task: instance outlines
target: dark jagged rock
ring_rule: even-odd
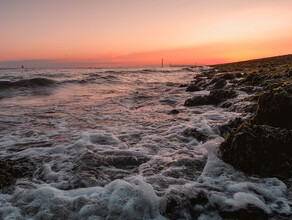
[[[224,88],[227,84],[226,80],[224,79],[220,79],[213,85],[213,89],[220,89]]]
[[[237,75],[228,73],[226,73],[222,75],[219,77],[226,80],[231,80],[237,77]]]
[[[189,218],[193,219],[197,219],[201,214],[200,210],[196,210],[196,206],[202,206],[207,204],[209,200],[207,194],[203,191],[199,191],[195,193],[192,195],[188,195],[180,191],[176,191],[172,190],[174,191],[169,191],[163,198],[160,209],[162,210],[162,214],[167,217],[171,220],[184,219],[189,219]]]
[[[163,198],[160,206],[161,214],[165,216],[171,220],[184,219],[198,219],[202,214],[202,208],[204,208],[207,212],[218,211],[220,216],[225,219],[234,219],[241,220],[252,219],[263,220],[269,217],[265,210],[262,209],[251,204],[248,204],[246,207],[237,209],[231,206],[229,207],[220,207],[220,201],[216,201],[210,202],[209,195],[206,191],[200,190],[193,190],[192,193],[188,194],[181,191],[173,190],[167,192]]]
[[[216,105],[222,102],[227,100],[228,99],[235,98],[237,95],[237,93],[233,90],[218,89],[216,90],[211,91],[209,95],[208,96],[209,102]]]
[[[219,149],[219,154],[224,161],[231,164],[236,168],[248,173],[266,176],[280,175],[287,176],[291,176],[292,160],[292,134],[291,130],[271,127],[266,125],[255,125],[248,123],[244,123],[237,128],[232,130],[225,140],[221,145]]]
[[[167,114],[170,114],[175,115],[180,113],[178,110],[174,109],[172,110]]]
[[[234,118],[236,119],[232,120],[226,124],[219,127],[219,131],[221,136],[226,137],[227,135],[231,130],[231,129],[239,127],[243,122],[242,118]]]
[[[240,78],[245,76],[247,74],[243,73],[236,73],[234,74],[236,78]]]
[[[187,87],[188,87],[188,84],[180,84],[179,86],[180,88]]]
[[[266,124],[272,126],[280,127],[285,128],[292,128],[292,83],[284,83],[283,85],[277,88],[271,90],[262,94],[259,98],[258,103],[258,108],[256,114],[254,118],[254,122],[258,124]]]
[[[194,84],[190,84],[186,89],[186,91],[191,92],[196,91],[200,91],[201,90],[198,86]]]
[[[184,104],[186,106],[190,106],[207,105],[217,105],[222,102],[226,101],[227,99],[234,98],[238,95],[237,94],[234,90],[229,90],[220,89],[211,91],[208,96],[196,96],[192,98],[187,99]]]
[[[205,142],[208,138],[208,136],[204,134],[203,133],[198,131],[198,130],[194,128],[192,129],[186,129],[183,133],[184,136],[189,137],[190,137],[190,136],[195,138],[199,141]]]
[[[194,78],[196,79],[192,81],[191,84],[198,87],[203,89],[206,88],[207,84],[208,85],[205,78],[197,77]]]
[[[10,186],[12,184],[19,178],[27,177],[31,177],[34,170],[34,164],[29,161],[25,159],[15,160],[5,159],[1,159],[0,162],[0,189],[4,187]]]
[[[251,85],[255,86],[256,85],[260,85],[260,83],[264,82],[267,78],[267,76],[263,74],[254,72],[253,73],[247,74],[247,75],[244,79],[240,81],[240,84]]]
[[[195,97],[187,99],[184,104],[184,106],[193,106],[206,105],[210,104],[208,100],[208,96],[195,96]]]

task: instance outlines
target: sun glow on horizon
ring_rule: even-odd
[[[273,1],[269,0],[246,1],[232,0],[215,1],[179,0],[136,1],[130,0],[120,1],[116,0],[102,1],[82,1],[72,0],[59,1],[55,0],[38,2],[31,0],[24,1],[16,0],[2,0],[0,4],[0,23],[1,27],[0,44],[0,67],[7,67],[7,61],[28,60],[35,60],[35,66],[39,65],[50,66],[57,65],[78,66],[134,66],[159,65],[162,56],[167,63],[188,64],[194,63],[211,64],[292,53],[292,1],[286,0]],[[49,61],[41,63],[36,60],[44,60]]]

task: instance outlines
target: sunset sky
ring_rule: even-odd
[[[183,0],[24,0],[0,0],[0,67],[19,67],[22,63],[28,67],[49,67],[108,66],[112,67],[123,66],[136,66],[159,65],[162,56],[166,63],[179,64],[212,64],[292,53],[292,0]]]

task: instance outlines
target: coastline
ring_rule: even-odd
[[[292,55],[260,59],[226,64],[214,65],[212,69],[195,76],[193,81],[187,85],[186,91],[191,91],[210,90],[210,94],[203,96],[195,96],[186,100],[184,104],[187,107],[206,105],[214,105],[234,111],[239,111],[247,117],[236,118],[226,124],[221,126],[220,131],[224,140],[220,145],[217,152],[217,156],[227,163],[232,165],[236,169],[245,173],[250,176],[265,178],[271,178],[275,177],[281,180],[286,184],[287,188],[286,193],[291,202],[292,194],[292,96]],[[245,212],[229,213],[228,217],[241,219],[254,218],[265,219],[264,215],[259,213],[257,209],[251,210]],[[236,90],[243,91],[250,95],[245,100],[251,103],[242,108],[234,108],[235,103],[228,101],[237,96]],[[277,218],[286,218],[282,216]]]
[[[20,116],[33,109],[34,115],[22,115],[30,119],[24,129],[16,129],[19,123],[13,124],[8,112],[3,116],[9,123],[3,125],[7,130],[0,141],[2,141],[0,180],[0,216],[22,219],[32,218],[41,219],[49,213],[48,219],[134,219],[238,219],[289,219],[291,215],[291,190],[289,152],[291,131],[289,102],[291,95],[290,83],[291,79],[290,62],[281,62],[264,61],[259,64],[228,64],[212,67],[173,69],[130,69],[126,72],[103,70],[99,73],[84,69],[84,75],[73,78],[71,72],[65,73],[58,70],[47,73],[46,77],[54,81],[38,80],[39,72],[31,73],[26,81],[14,81],[4,83],[2,93],[15,92],[2,100],[2,109],[12,107],[20,112]],[[26,98],[27,102],[11,104],[13,100],[20,100]],[[108,97],[108,86],[115,95]],[[40,96],[38,90],[48,91]],[[29,105],[32,100],[39,105]],[[68,108],[59,108],[65,104]],[[25,91],[25,96],[18,91]],[[95,93],[100,90],[100,97]],[[18,133],[11,133],[15,129]]]
[[[292,146],[291,136],[292,120],[292,55],[291,55],[232,63],[212,66],[212,69],[194,77],[194,80],[187,86],[186,91],[198,91],[206,89],[210,90],[209,96],[195,96],[185,101],[184,105],[188,107],[208,104],[217,105],[224,108],[232,109],[235,103],[230,103],[228,100],[238,96],[235,89],[246,92],[250,96],[245,99],[252,103],[241,109],[235,109],[243,113],[249,113],[245,119],[237,118],[225,125],[222,129],[222,135],[225,139],[224,143],[220,146],[219,153],[223,160],[248,173],[266,176],[275,175],[278,177],[284,176],[291,177],[291,150],[289,146]],[[254,139],[249,142],[255,141],[259,138],[263,138],[256,144],[268,144],[270,148],[280,147],[281,153],[286,153],[289,155],[285,159],[289,167],[278,167],[278,171],[271,167],[270,170],[260,168],[254,164],[249,167],[244,166],[244,161],[240,164],[236,162],[237,158],[236,152],[231,152],[240,149],[244,151],[245,146],[236,146],[237,133],[243,133],[247,135],[248,132],[254,133]],[[251,151],[255,150],[256,146],[248,142],[243,142],[247,145],[246,148],[251,147]],[[259,129],[256,131],[242,131],[244,126],[248,129]],[[257,164],[260,166],[267,166],[263,158],[262,164]],[[266,139],[274,135],[274,139]],[[282,137],[275,139],[278,135],[282,135]],[[232,154],[233,160],[232,160],[228,154]],[[263,153],[268,149],[261,149]],[[239,142],[244,141],[244,136]],[[232,151],[228,148],[234,148]],[[248,156],[244,159],[248,160]],[[267,130],[266,133],[262,130]],[[265,152],[267,154],[272,152]]]

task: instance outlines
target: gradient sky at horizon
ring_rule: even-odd
[[[166,63],[180,64],[189,63],[210,64],[234,61],[292,53],[292,0],[286,0],[220,0],[207,0],[203,1],[193,0],[101,0],[0,0],[0,67],[18,67],[22,62],[31,67],[48,67],[105,66],[122,66],[159,65],[162,56]]]

